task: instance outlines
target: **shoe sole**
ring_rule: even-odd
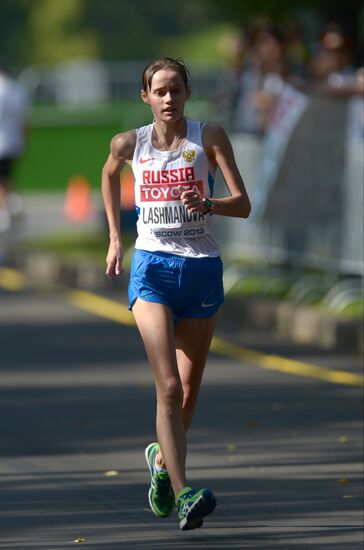
[[[169,517],[170,513],[167,517],[167,515],[161,515],[158,511],[153,508],[153,506],[151,498],[152,491],[152,487],[150,487],[148,493],[148,499],[151,510],[157,517],[164,518]],[[157,443],[152,443],[148,445],[148,446],[145,450],[145,457],[151,477],[152,477],[152,473],[150,464],[148,458],[150,448],[153,447]]]
[[[181,530],[189,530],[197,528],[201,528],[203,525],[203,519],[204,518],[200,517],[190,523],[190,527],[187,529],[185,528]]]
[[[215,508],[217,503],[216,498],[210,490],[206,490],[196,501],[192,506],[189,511],[186,517],[180,523],[180,530],[189,530],[201,527],[203,523],[203,518],[212,512]]]

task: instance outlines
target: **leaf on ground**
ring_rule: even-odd
[[[337,481],[337,483],[341,484],[345,484],[349,483],[349,479],[344,477],[343,478],[339,478]]]
[[[119,471],[115,470],[108,470],[110,471],[105,471],[104,474],[106,477],[115,477],[119,475]]]

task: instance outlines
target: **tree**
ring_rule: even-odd
[[[52,63],[75,57],[97,57],[100,51],[97,31],[84,27],[85,0],[63,0],[59,2],[52,0],[38,0],[32,4],[29,16],[29,32],[32,45],[32,63]]]

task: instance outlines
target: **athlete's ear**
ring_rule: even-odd
[[[191,96],[192,91],[190,86],[187,86],[187,92],[186,96],[187,94],[187,98],[188,100]]]
[[[144,89],[142,89],[140,93],[142,99],[144,103],[149,104],[150,104],[150,102],[148,96],[148,95]]]

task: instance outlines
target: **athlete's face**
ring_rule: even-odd
[[[142,91],[141,94],[144,102],[150,104],[155,119],[167,122],[179,120],[183,115],[185,101],[189,98],[191,89],[187,88],[180,74],[174,69],[160,70],[153,75],[150,87],[148,92]]]

